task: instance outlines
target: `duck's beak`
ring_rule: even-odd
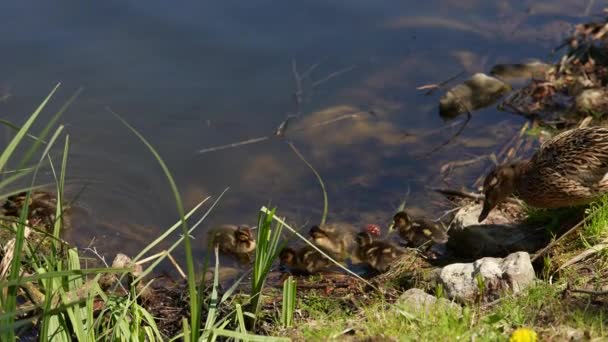
[[[482,210],[480,214],[478,219],[478,223],[480,223],[485,220],[493,208],[494,206],[489,203],[488,201],[484,201],[483,209]]]

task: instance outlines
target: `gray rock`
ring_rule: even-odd
[[[555,328],[555,333],[551,334],[553,339],[563,341],[580,341],[589,340],[585,334],[585,332],[565,325],[561,325]]]
[[[475,259],[483,256],[502,257],[514,252],[521,251],[533,252],[544,246],[549,238],[543,227],[532,226],[519,223],[512,223],[514,218],[509,217],[499,210],[492,210],[482,225],[478,223],[478,217],[482,208],[481,204],[474,203],[460,209],[455,215],[449,232],[448,249],[459,257]]]
[[[478,203],[473,203],[459,209],[455,215],[452,223],[455,229],[462,229],[466,227],[472,226],[479,225],[478,218],[482,210],[482,204]],[[508,224],[512,222],[512,220],[504,215],[502,211],[498,210],[492,210],[484,221],[485,224],[489,224],[500,225]]]
[[[517,252],[510,255],[503,259],[499,258],[486,257],[478,260],[472,263],[458,263],[445,266],[441,271],[439,275],[439,281],[443,285],[448,297],[462,303],[469,303],[474,302],[481,296],[483,296],[482,300],[489,301],[499,298],[502,293],[506,291],[517,293],[523,290],[532,284],[535,278],[535,274],[530,259],[529,254],[525,252]],[[480,286],[484,291],[480,294]],[[481,281],[483,285],[479,285]]]
[[[511,90],[511,86],[496,78],[480,73],[473,75],[470,79],[448,90],[440,100],[440,115],[443,117],[454,117],[460,114],[486,107],[498,101],[503,95]]]
[[[397,302],[418,313],[423,313],[428,315],[432,309],[449,309],[456,310],[460,315],[462,308],[457,304],[444,298],[438,298],[429,294],[422,290],[417,288],[411,288],[403,293],[399,298]]]

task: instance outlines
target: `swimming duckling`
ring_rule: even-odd
[[[337,261],[344,261],[352,252],[355,246],[355,236],[353,230],[335,225],[324,225],[322,226],[313,226],[309,232],[313,243]]]
[[[391,264],[394,263],[403,252],[400,248],[386,241],[376,240],[374,238],[369,232],[361,232],[356,236],[358,246],[357,251],[357,256],[362,262],[366,263],[375,270],[381,273],[385,272],[389,269]]]
[[[425,246],[431,247],[432,242],[442,244],[448,242],[448,236],[445,230],[434,222],[425,218],[413,218],[404,211],[401,211],[394,215],[393,222],[390,229],[392,231],[396,229],[398,232],[400,237],[407,241],[407,245],[411,247],[418,248]]]
[[[531,206],[539,208],[556,208],[582,205],[593,201],[608,192],[608,128],[602,127],[586,127],[572,129],[561,133],[543,143],[538,151],[528,160],[498,166],[487,175],[484,181],[484,191],[485,197],[482,211],[477,221],[483,222],[493,208],[509,196],[514,194]]]
[[[41,224],[48,228],[52,227],[54,224],[56,219],[57,205],[57,199],[55,195],[49,192],[43,191],[32,191],[29,198],[28,205],[28,219],[33,224]],[[6,201],[3,205],[3,214],[6,216],[20,217],[22,209],[27,199],[27,192],[22,192],[8,197]],[[65,228],[69,226],[69,219],[66,214],[69,209],[65,204],[63,207],[63,213],[61,216],[63,227]]]
[[[281,264],[287,266],[292,273],[313,274],[329,268],[332,264],[332,262],[317,251],[309,246],[305,246],[296,251],[292,248],[288,247],[283,248],[280,253],[280,258]]]
[[[251,261],[251,253],[256,249],[256,241],[253,233],[251,227],[244,225],[237,226],[229,224],[225,224],[213,229],[209,233],[209,245],[211,249],[217,246],[221,252],[236,256],[240,262],[246,263]]]

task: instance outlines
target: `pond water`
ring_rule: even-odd
[[[522,126],[523,118],[491,108],[476,111],[461,135],[432,154],[428,154],[455,133],[462,118],[447,122],[439,118],[437,105],[441,90],[428,96],[415,87],[443,81],[458,73],[488,72],[495,63],[517,63],[532,58],[553,61],[550,50],[558,45],[570,27],[601,11],[601,2],[576,0],[515,1],[451,0],[304,1],[300,2],[252,1],[127,1],[86,2],[4,2],[0,7],[0,91],[11,96],[0,104],[0,114],[18,124],[35,108],[57,81],[63,85],[40,121],[44,121],[80,86],[85,90],[63,118],[70,140],[68,196],[74,197],[86,185],[77,200],[76,224],[65,237],[83,247],[93,240],[101,253],[111,254],[119,250],[133,254],[178,219],[170,189],[156,161],[141,142],[107,111],[108,107],[121,115],[155,145],[174,175],[187,209],[208,195],[214,197],[231,187],[194,236],[197,255],[205,251],[205,229],[217,223],[255,223],[261,205],[277,205],[281,214],[296,226],[307,227],[320,219],[323,198],[314,175],[285,142],[292,141],[322,176],[329,194],[329,221],[344,221],[358,226],[368,223],[386,224],[398,203],[408,194],[408,207],[436,218],[445,210],[445,200],[428,190],[429,186],[470,187],[490,164],[486,159],[442,176],[439,169],[448,161],[472,159],[499,150]],[[201,149],[272,135],[281,121],[299,110],[302,117],[289,123],[285,138],[274,137],[257,143],[200,154]],[[295,102],[294,64],[302,80],[303,97],[299,107]],[[313,125],[351,113],[357,116],[317,127]],[[8,130],[2,132],[4,142],[11,136]],[[51,181],[47,171],[39,182]]]

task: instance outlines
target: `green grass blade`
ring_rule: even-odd
[[[156,159],[163,171],[168,181],[172,191],[182,226],[182,231],[185,238],[183,239],[186,259],[188,278],[188,286],[190,298],[193,300],[197,298],[196,276],[195,274],[194,265],[191,242],[189,235],[189,229],[185,217],[185,213],[180,195],[176,184],[168,168],[163,160],[154,148],[138,131],[126,122],[122,117],[110,110],[129,130],[139,138],[142,143],[146,146]],[[190,312],[191,326],[196,326],[195,322],[199,318],[198,305],[190,305]],[[187,339],[193,341],[198,340],[198,330],[193,330],[191,338],[185,337]]]
[[[325,186],[323,181],[320,175],[316,170],[304,157],[301,153],[295,146],[292,142],[288,142],[288,144],[292,149],[297,156],[309,167],[316,177],[318,181],[322,191],[324,207],[323,205],[323,211],[320,223],[321,225],[325,224],[328,212],[328,198]]]
[[[181,221],[179,221],[168,229],[156,239],[151,243],[139,252],[135,258],[133,258],[133,261],[137,261],[140,259],[149,251],[164,240],[166,238],[174,231],[181,226]],[[186,219],[187,219],[197,211],[210,197],[210,196],[204,199],[200,202],[190,211],[185,215]]]
[[[125,273],[131,271],[126,268],[85,268],[87,269],[71,270],[67,270],[50,272],[42,274],[39,273],[28,276],[24,276],[19,279],[15,280],[10,280],[0,281],[0,288],[12,286],[17,286],[23,283],[37,281],[39,280],[57,278],[71,276],[79,276],[84,277],[88,275],[94,275],[104,273]]]
[[[22,127],[15,125],[9,121],[8,120],[0,119],[0,124],[4,125],[14,130],[15,131],[19,131]],[[27,133],[26,136],[34,140],[39,140],[43,143],[47,143],[45,141],[34,135],[29,133]]]
[[[213,329],[213,334],[220,336],[247,341],[256,342],[279,342],[292,341],[288,338],[282,337],[275,337],[259,335],[250,334],[228,330],[222,329]]]
[[[0,156],[0,171],[4,170],[7,162],[25,135],[29,130],[42,110],[59,87],[61,84],[57,84],[51,92],[39,106],[30,116],[25,123],[9,143]]]
[[[214,202],[207,211],[192,227],[188,232],[188,235],[197,228],[204,220],[214,208],[223,196],[228,189],[227,187]],[[132,282],[135,283],[142,280],[141,279],[145,276],[151,272],[160,262],[166,258],[167,254],[158,258],[149,266],[144,270],[140,276]],[[169,253],[179,246],[184,238],[182,235],[171,247],[165,250]],[[193,213],[196,208],[191,211]]]
[[[209,308],[205,325],[204,330],[203,336],[208,335],[213,327],[217,318],[218,295],[219,279],[219,251],[217,245],[214,250],[215,256],[215,264],[213,285],[209,303]]]
[[[64,212],[63,207],[63,203],[65,179],[67,164],[67,159],[69,147],[69,135],[67,135],[65,140],[62,163],[61,167],[61,171],[59,180],[57,184],[57,204],[55,217],[56,219],[54,225],[53,235],[57,238],[59,238],[60,230],[62,229],[64,220],[63,215]]]
[[[220,303],[222,303],[232,296],[232,295],[237,289],[240,284],[244,279],[246,277],[250,274],[250,271],[246,271],[248,272],[243,273],[231,286],[228,290],[227,289],[220,300]]]
[[[26,151],[19,165],[21,167],[27,163],[38,149],[43,142],[46,138],[52,128],[59,119],[63,114],[76,99],[82,90],[82,87],[76,91],[60,109],[53,116],[48,122],[38,136],[38,140],[36,140],[32,146]]]
[[[241,305],[237,303],[236,306],[236,313],[237,321],[239,326],[240,332],[244,333],[248,333],[247,332],[245,325],[245,321]]]
[[[289,278],[284,281],[283,288],[283,297],[281,315],[281,322],[284,328],[290,328],[293,324],[293,317],[295,310],[295,299],[296,285],[293,276],[289,276]]]

